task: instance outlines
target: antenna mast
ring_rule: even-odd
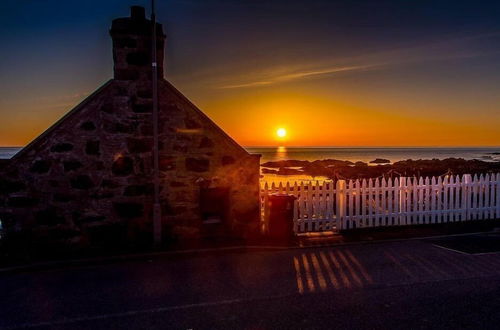
[[[152,39],[152,84],[153,106],[153,152],[154,170],[153,174],[154,192],[153,221],[153,226],[154,244],[158,246],[161,242],[161,210],[159,194],[160,193],[159,180],[159,152],[158,148],[159,140],[158,133],[159,135],[158,122],[158,83],[156,37],[156,28],[155,5],[155,1],[151,0],[151,5]]]

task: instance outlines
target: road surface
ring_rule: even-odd
[[[53,270],[6,274],[0,275],[0,329],[28,328],[33,329],[322,329],[497,329],[500,323],[500,253],[471,255],[441,248],[425,240],[408,240],[404,241],[348,245],[336,247],[267,251],[233,252],[210,255],[173,257]]]

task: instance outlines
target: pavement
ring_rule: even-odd
[[[86,265],[26,272],[12,272],[0,274],[0,329],[322,329],[326,328],[347,329],[496,329],[500,320],[500,253],[469,254],[437,245],[435,240],[413,239],[325,247],[273,250],[228,250],[224,253],[163,256],[105,264]]]

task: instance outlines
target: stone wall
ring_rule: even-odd
[[[8,233],[29,233],[34,240],[60,242],[86,247],[114,242],[128,244],[148,244],[152,242],[153,161],[152,92],[149,66],[137,60],[148,55],[151,38],[142,32],[148,30],[141,25],[151,23],[140,16],[115,20],[111,33],[114,39],[115,77],[90,96],[8,162],[0,167],[0,217]],[[235,142],[169,83],[160,76],[159,90],[161,206],[164,238],[184,239],[218,235],[244,237],[258,232],[259,217],[259,156],[250,155]],[[216,187],[228,190],[227,212],[221,225],[204,224],[200,204],[200,193],[203,189]],[[159,24],[159,50],[163,56],[163,33]]]

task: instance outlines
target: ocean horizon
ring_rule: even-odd
[[[261,155],[261,163],[271,161],[292,159],[295,160],[305,160],[312,161],[322,159],[331,159],[346,160],[354,162],[358,161],[369,162],[377,158],[387,159],[392,163],[397,161],[411,159],[415,160],[422,159],[439,159],[454,158],[475,159],[487,161],[500,161],[500,151],[500,147],[325,147],[321,146],[315,147],[251,147],[244,147],[249,153]],[[7,159],[11,158],[23,148],[21,147],[0,147],[0,159]]]

